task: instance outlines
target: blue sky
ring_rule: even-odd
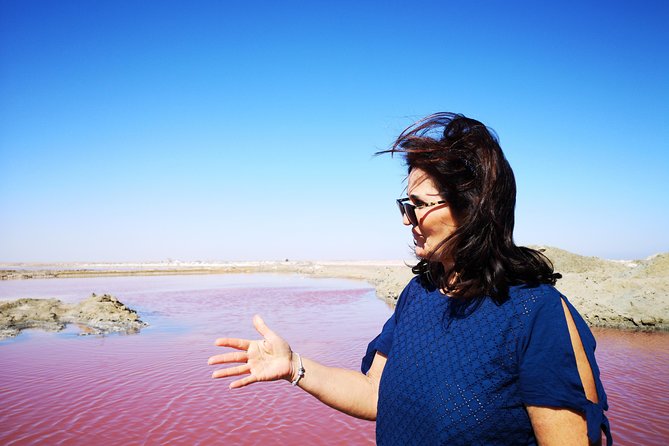
[[[386,148],[404,127],[435,111],[456,111],[485,122],[496,131],[516,174],[518,189],[516,240],[522,244],[548,244],[586,255],[630,259],[669,250],[669,105],[668,10],[664,2],[388,2],[64,1],[0,0],[0,261],[85,261],[309,259],[410,259],[410,232],[402,225],[393,200],[403,194],[405,168],[399,159],[371,156],[377,150]]]

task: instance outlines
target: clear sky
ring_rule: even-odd
[[[669,250],[669,8],[664,1],[457,2],[133,1],[66,1],[0,0],[0,261],[90,261],[316,259],[409,259],[410,233],[402,224],[393,199],[403,195],[405,169],[398,158],[371,156],[377,150],[386,148],[404,127],[435,111],[460,112],[484,122],[496,131],[516,174],[518,189],[516,240],[522,244],[548,244],[586,255],[631,259]]]

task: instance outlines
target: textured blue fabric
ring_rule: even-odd
[[[367,372],[377,351],[387,355],[387,360],[380,383],[376,431],[378,445],[536,445],[536,440],[524,405],[536,405],[569,408],[585,414],[591,442],[598,440],[603,429],[607,436],[607,444],[611,444],[608,422],[603,411],[608,408],[594,355],[595,339],[579,314],[554,287],[546,285],[535,287],[512,286],[509,300],[499,306],[487,297],[464,312],[456,312],[452,300],[436,290],[425,286],[415,277],[403,291],[393,314],[384,326],[382,332],[370,343],[362,364],[363,373]],[[565,299],[578,330],[595,379],[599,403],[587,401],[577,369],[561,299]]]

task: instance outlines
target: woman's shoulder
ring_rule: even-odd
[[[565,296],[553,286],[548,284],[533,285],[519,285],[511,287],[509,291],[509,302],[515,313],[522,319],[533,319],[539,317],[548,320],[563,314],[562,300],[566,300]]]
[[[400,300],[404,298],[406,300],[410,300],[416,296],[416,295],[428,293],[435,290],[435,287],[422,275],[415,275],[407,284],[401,293],[399,297]]]
[[[405,305],[411,301],[418,295],[426,292],[427,290],[425,281],[421,277],[420,275],[416,275],[409,281],[400,294],[396,303],[396,312],[400,312]]]
[[[595,341],[585,321],[578,311],[558,289],[548,284],[542,284],[537,286],[530,286],[524,285],[511,287],[509,295],[511,304],[521,324],[531,331],[541,328],[549,331],[558,330],[564,331],[567,327],[566,320],[566,310],[575,323],[583,342],[594,347]]]
[[[554,286],[548,284],[530,285],[524,284],[510,287],[509,292],[509,300],[514,303],[522,305],[531,308],[545,305],[551,303],[556,304],[560,304],[560,300],[565,298]]]

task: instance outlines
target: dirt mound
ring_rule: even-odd
[[[629,268],[628,264],[624,262],[603,259],[595,257],[584,256],[566,251],[558,248],[545,246],[532,246],[531,248],[535,249],[541,252],[553,263],[555,271],[563,274],[567,273],[604,272],[611,274],[616,274],[625,273]]]
[[[0,338],[16,336],[22,330],[30,328],[38,328],[50,331],[59,331],[65,328],[66,324],[78,324],[82,330],[81,334],[104,334],[114,332],[135,333],[148,324],[141,321],[136,311],[129,308],[113,296],[106,294],[99,296],[93,293],[90,297],[77,304],[68,304],[56,299],[32,299],[26,298],[0,303]]]
[[[556,287],[567,296],[589,324],[596,326],[649,330],[669,330],[669,253],[659,254],[644,260],[618,261],[582,256],[555,248],[534,247],[541,250],[554,264],[556,271],[562,273],[563,278],[557,281]]]
[[[641,278],[645,277],[664,278],[669,278],[669,253],[660,253],[662,254],[657,254],[639,262],[639,266],[637,274],[634,276]]]

